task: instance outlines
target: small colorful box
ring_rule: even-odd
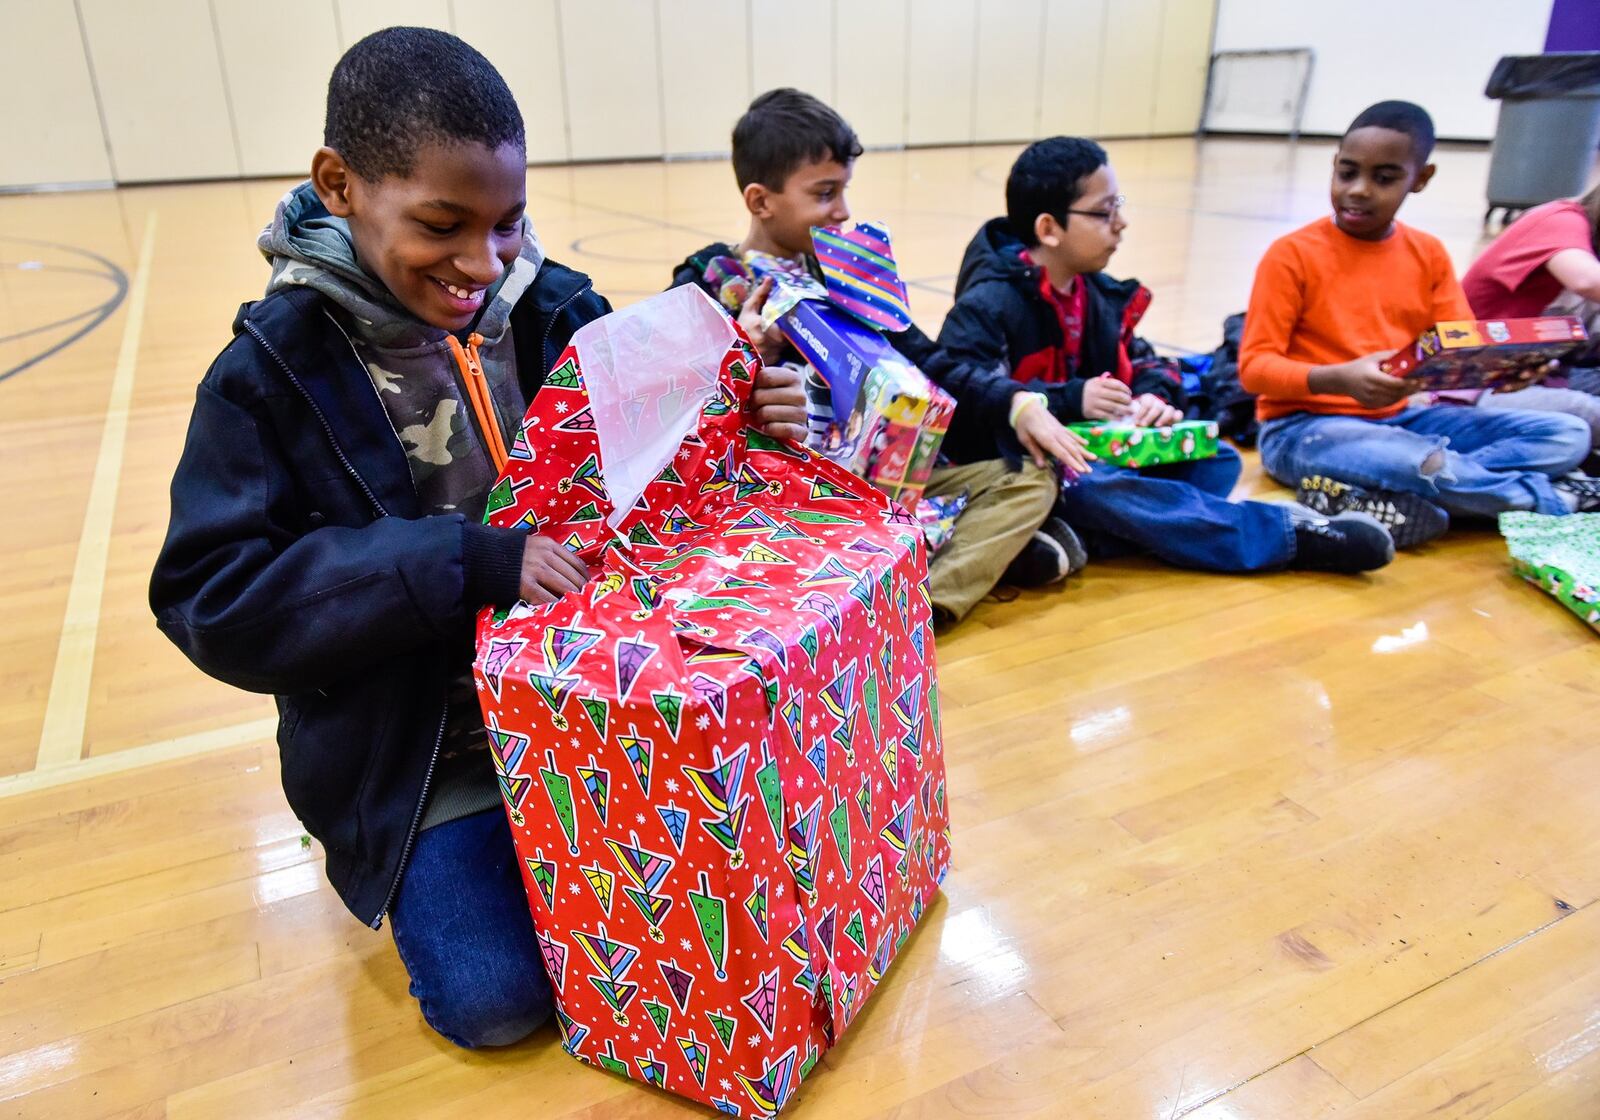
[[[909,509],[914,507],[924,491],[955,408],[954,400],[899,354],[881,335],[829,304],[802,299],[779,320],[779,327],[818,375],[808,379],[808,410],[817,448],[826,457],[861,475]]]
[[[1124,423],[1102,422],[1080,422],[1068,426],[1086,439],[1089,451],[1101,462],[1110,465],[1138,468],[1214,457],[1217,453],[1219,430],[1215,421],[1182,421],[1172,425],[1160,427],[1143,427]]]
[[[1591,627],[1600,633],[1600,514],[1577,514],[1561,517],[1518,511],[1500,514],[1499,528],[1507,543],[1515,572],[1556,599]]]
[[[1464,321],[1442,321],[1422,333],[1415,341],[1379,365],[1386,372],[1413,382],[1419,391],[1493,388],[1515,382],[1531,384],[1541,380],[1547,363],[1565,358],[1579,350],[1588,338],[1582,322],[1575,317],[1549,316],[1519,319]]]

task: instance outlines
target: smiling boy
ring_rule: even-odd
[[[1106,420],[1157,426],[1181,419],[1184,396],[1172,365],[1134,332],[1152,296],[1137,280],[1118,280],[1104,273],[1128,225],[1114,170],[1101,146],[1084,138],[1056,137],[1036,142],[1020,154],[1006,179],[1006,215],[987,222],[969,244],[961,264],[953,307],[940,333],[940,343],[957,369],[945,382],[977,400],[1031,399],[1023,414],[1036,429],[1062,429],[1063,421]],[[1286,504],[1227,500],[1242,469],[1237,452],[1223,444],[1214,458],[1137,470],[1100,463],[1062,488],[1057,509],[1085,538],[1092,556],[1144,551],[1175,565],[1211,571],[1267,571],[1291,567],[1354,573],[1382,567],[1393,555],[1385,530],[1362,514],[1329,519]],[[993,425],[959,450],[971,455],[1018,454],[1016,432]]]
[[[386,915],[424,1019],[458,1046],[509,1045],[546,1021],[552,1005],[470,673],[474,616],[485,604],[548,603],[584,587],[586,567],[554,538],[481,524],[487,495],[532,395],[577,328],[610,310],[585,276],[546,259],[526,215],[524,122],[506,83],[482,55],[451,34],[418,28],[388,28],[358,42],[337,63],[329,84],[324,144],[313,157],[311,179],[288,192],[258,243],[273,269],[265,297],[240,309],[230,342],[203,377],[172,488],[170,527],[151,579],[150,600],[161,630],[206,673],[241,688],[276,695],[283,785],[292,809],[325,850],[327,876],[350,911],[376,929]],[[776,434],[803,433],[803,394],[777,390],[752,418]]]
[[[1379,368],[1381,361],[1438,321],[1474,318],[1445,249],[1437,239],[1395,220],[1405,197],[1423,190],[1434,177],[1432,118],[1407,101],[1382,101],[1353,120],[1335,153],[1330,191],[1333,213],[1277,240],[1257,268],[1242,339],[1240,373],[1243,386],[1258,395],[1261,462],[1273,477],[1300,490],[1301,501],[1321,511],[1360,510],[1384,522],[1401,548],[1423,544],[1448,528],[1448,514],[1491,516],[1507,509],[1559,514],[1600,506],[1600,483],[1571,471],[1588,454],[1589,428],[1573,415],[1521,411],[1489,411],[1451,406],[1408,407],[1409,385]]]

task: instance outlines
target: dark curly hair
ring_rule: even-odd
[[[336,64],[328,85],[324,145],[337,151],[355,173],[368,180],[410,175],[418,147],[430,143],[478,143],[493,150],[509,143],[526,151],[524,122],[514,98],[500,74],[480,52],[450,33],[419,27],[392,27],[372,33],[351,46]]]
[[[754,99],[736,124],[732,134],[732,161],[739,189],[756,182],[781,193],[787,178],[804,164],[830,157],[842,164],[849,164],[864,151],[853,129],[835,110],[811,95],[788,87],[765,92]]]
[[[1105,150],[1095,142],[1083,138],[1059,136],[1034,142],[1020,154],[1009,172],[1005,188],[1008,221],[1013,233],[1029,248],[1036,246],[1035,222],[1040,215],[1049,214],[1065,227],[1069,219],[1066,212],[1083,196],[1085,180],[1109,161]]]

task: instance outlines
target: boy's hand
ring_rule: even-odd
[[[1162,427],[1182,421],[1183,413],[1156,394],[1147,393],[1133,399],[1130,420],[1135,425],[1149,427]]]
[[[1312,371],[1309,387],[1313,393],[1341,394],[1349,396],[1365,407],[1373,408],[1387,407],[1410,395],[1414,387],[1411,382],[1383,371],[1379,363],[1395,354],[1394,349],[1372,353],[1340,365],[1319,368]]]
[[[1081,407],[1086,420],[1109,420],[1123,417],[1132,406],[1132,395],[1129,387],[1107,374],[1088,380],[1084,388]]]
[[[775,326],[768,328],[763,324],[762,311],[773,286],[772,277],[767,277],[760,282],[743,303],[737,322],[750,340],[764,364],[775,364],[782,355],[786,339]]]
[[[588,569],[581,559],[550,538],[532,534],[527,539],[523,554],[520,581],[520,597],[529,604],[542,605],[555,602],[565,595],[580,592],[588,579]]]
[[[802,370],[787,365],[767,365],[757,374],[750,404],[755,424],[768,436],[804,443],[807,436],[806,400]]]
[[[1076,432],[1062,425],[1048,409],[1038,404],[1032,404],[1024,407],[1017,416],[1015,430],[1022,445],[1037,466],[1046,467],[1049,459],[1054,459],[1076,475],[1082,475],[1090,471],[1090,461],[1097,457],[1087,451],[1086,441]]]

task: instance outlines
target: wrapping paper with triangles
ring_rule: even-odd
[[[581,554],[592,575],[582,595],[480,618],[475,674],[544,962],[554,985],[564,1046],[579,1059],[743,1117],[773,1116],[862,1009],[933,897],[950,861],[933,637],[921,533],[909,514],[864,481],[819,456],[746,427],[745,403],[759,359],[720,311],[696,329],[721,332],[714,384],[679,370],[667,327],[682,326],[682,295],[615,312],[608,329],[630,331],[637,367],[604,383],[626,401],[590,401],[602,382],[583,368],[592,341],[580,330],[533,401],[489,504],[489,521],[555,535]],[[688,399],[699,413],[670,460],[619,517],[609,501],[603,445],[621,457],[632,425],[669,427]]]

